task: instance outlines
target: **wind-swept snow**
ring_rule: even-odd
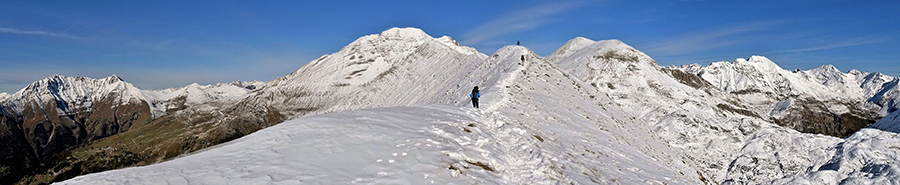
[[[467,125],[476,122],[462,109],[451,106],[436,106],[432,107],[395,107],[345,112],[313,116],[290,121],[265,129],[210,150],[159,164],[98,173],[72,179],[59,184],[270,184],[296,184],[300,183],[327,184],[446,184],[500,183],[494,174],[474,164],[489,163],[474,152],[471,160],[460,156],[457,152],[470,150],[473,146],[484,143],[461,143],[448,136],[465,134],[464,129],[476,129]],[[461,162],[456,168],[467,170],[458,179],[447,168]]]

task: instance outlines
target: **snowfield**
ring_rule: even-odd
[[[114,170],[77,177],[57,184],[586,184],[900,184],[900,138],[897,134],[900,117],[896,111],[897,78],[852,70],[847,74],[825,66],[808,71],[790,72],[761,56],[704,66],[660,67],[652,58],[618,40],[593,41],[582,37],[575,38],[545,58],[522,46],[505,46],[491,55],[481,54],[472,48],[460,46],[449,37],[434,38],[415,28],[394,28],[378,34],[361,37],[337,53],[324,56],[290,74],[267,83],[252,91],[219,90],[226,97],[186,95],[186,102],[194,104],[217,100],[253,105],[274,107],[284,110],[313,107],[315,115],[296,118],[201,152],[153,165]],[[824,100],[849,99],[888,116],[877,123],[846,138],[804,133],[772,123],[770,118],[780,116],[794,104],[791,99],[779,102],[768,96],[734,93],[744,90]],[[154,99],[167,99],[200,87],[196,86],[141,94]],[[476,84],[482,93],[480,110],[472,107],[467,95]],[[836,112],[848,111],[855,107],[835,105],[828,110]]]
[[[296,184],[300,183],[329,184],[470,184],[487,179],[498,180],[495,175],[465,160],[475,163],[490,163],[473,152],[475,159],[468,159],[458,152],[477,147],[477,143],[455,141],[451,136],[464,135],[463,127],[476,122],[464,110],[454,106],[438,106],[434,107],[404,107],[384,108],[319,115],[288,121],[200,153],[155,165],[105,172],[73,179],[61,184],[279,184]],[[467,171],[463,175],[450,173],[448,169],[454,164]]]

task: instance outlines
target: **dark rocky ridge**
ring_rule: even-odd
[[[43,104],[44,110],[35,101],[25,106],[21,114],[16,114],[9,111],[3,111],[3,115],[0,120],[3,124],[0,128],[0,144],[4,149],[2,153],[4,157],[0,164],[0,182],[16,182],[23,177],[41,170],[55,166],[62,154],[74,147],[123,132],[136,125],[144,125],[152,120],[150,109],[146,102],[117,105],[111,98],[107,98],[107,100],[98,102],[89,109],[72,111],[76,113],[59,113],[57,107],[65,106],[63,101],[50,101]],[[7,105],[0,105],[0,109],[11,110]]]

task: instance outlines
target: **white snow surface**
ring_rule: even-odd
[[[393,28],[379,34],[364,36],[336,53],[324,56],[293,72],[249,93],[241,102],[261,104],[285,110],[314,107],[317,114],[290,120],[205,151],[153,165],[115,170],[77,177],[58,184],[429,184],[746,184],[897,184],[900,149],[897,134],[875,129],[864,129],[847,138],[802,133],[776,125],[759,116],[747,115],[720,108],[747,109],[740,102],[753,101],[752,96],[734,95],[730,93],[749,89],[821,99],[868,99],[874,106],[891,107],[897,96],[896,78],[853,70],[845,74],[827,66],[807,71],[789,72],[762,56],[702,66],[659,67],[649,56],[617,40],[595,41],[580,37],[572,40],[545,59],[520,46],[506,46],[489,56],[458,44],[449,37],[432,38],[416,28]],[[673,69],[698,75],[712,84],[708,87],[691,87],[674,78]],[[467,95],[476,84],[482,89],[481,109],[472,109]],[[771,104],[763,113],[776,114],[792,104],[792,98]],[[897,121],[897,111],[886,117]],[[758,97],[757,101],[771,101],[771,97]],[[839,96],[834,92],[863,94]]]

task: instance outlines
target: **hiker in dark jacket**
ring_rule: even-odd
[[[480,93],[477,86],[475,86],[470,95],[471,98],[474,106],[475,108],[479,108],[478,101],[478,100],[480,97]]]

